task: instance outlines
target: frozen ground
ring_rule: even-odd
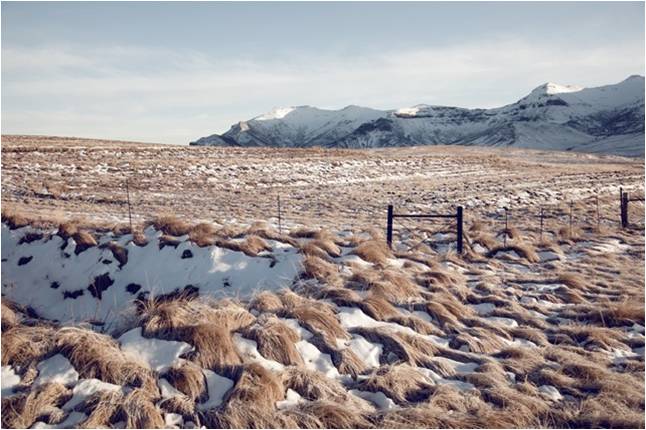
[[[445,212],[461,204],[470,213],[497,217],[502,207],[511,204],[514,209],[526,208],[536,215],[539,206],[555,207],[560,203],[592,197],[598,193],[603,198],[618,199],[618,187],[644,189],[644,160],[561,152],[440,146],[430,147],[352,151],[313,149],[264,149],[208,148],[57,138],[2,136],[2,202],[44,217],[85,217],[110,223],[127,221],[125,179],[129,178],[131,203],[135,224],[167,212],[194,221],[202,220],[221,223],[277,220],[277,196],[281,197],[283,224],[324,226],[337,230],[374,226],[382,229],[388,203],[403,211]]]
[[[643,206],[633,202],[629,229],[618,227],[616,186],[642,194],[643,167],[622,159],[563,154],[490,152],[462,149],[452,156],[442,148],[367,152],[278,151],[272,160],[267,151],[225,150],[76,142],[76,159],[63,145],[43,140],[46,150],[3,142],[3,202],[17,211],[2,216],[2,427],[269,427],[624,427],[644,427],[644,243]],[[249,190],[224,186],[237,183],[230,172],[206,186],[203,173],[146,176],[146,182],[132,182],[138,204],[138,236],[104,227],[111,211],[121,211],[113,220],[123,221],[123,203],[113,190],[125,170],[117,170],[118,158],[135,160],[139,170],[191,169],[192,164],[222,170],[237,157],[236,177],[256,178]],[[457,256],[452,223],[397,223],[393,252],[384,245],[381,208],[376,222],[365,210],[391,201],[414,209],[448,210],[457,200],[466,206],[465,253]],[[276,190],[286,197],[286,213],[297,200],[304,209],[302,218],[287,218],[289,227],[279,232],[269,210]],[[139,224],[141,217],[157,215],[161,207],[191,217],[189,222],[158,222],[162,231]],[[71,188],[58,194],[32,193],[23,169],[36,182],[53,178]],[[56,208],[59,223],[70,213],[85,216],[74,224],[93,239],[38,217]],[[157,192],[174,177],[183,192]],[[508,230],[504,232],[503,207],[512,207]],[[270,179],[281,185],[260,189],[259,180]],[[547,214],[542,230],[536,213],[541,206]],[[204,218],[213,221],[210,228],[193,225]],[[463,177],[449,166],[468,166]],[[331,184],[345,175],[355,182]],[[328,207],[320,194],[336,197]],[[208,216],[219,202],[219,217]],[[570,200],[574,217],[569,229]],[[88,163],[87,154],[103,167]]]

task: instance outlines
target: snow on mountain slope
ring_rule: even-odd
[[[619,83],[593,88],[547,83],[536,88],[516,103],[493,109],[470,109],[443,106],[417,105],[401,109],[384,111],[354,106],[335,111],[306,106],[280,108],[235,125],[221,136],[216,134],[194,141],[190,145],[300,147],[320,146],[325,147],[358,148],[446,144],[525,147],[529,148],[608,153],[630,156],[644,156],[644,76],[634,75]]]

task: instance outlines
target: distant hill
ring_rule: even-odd
[[[492,146],[506,146],[613,154],[644,157],[644,76],[634,75],[617,84],[588,88],[545,83],[515,103],[498,108],[488,109],[468,109],[455,107],[420,105],[394,110],[378,110],[351,105],[339,110],[324,110],[309,106],[280,108],[246,121],[240,121],[224,134],[202,137],[190,145],[294,147],[374,148],[383,147],[446,144]]]

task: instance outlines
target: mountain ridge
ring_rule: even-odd
[[[201,146],[236,146],[364,148],[445,144],[489,146],[504,146],[602,153],[644,157],[644,76],[632,75],[617,84],[586,88],[573,85],[562,85],[549,82],[540,85],[516,102],[496,108],[483,109],[421,104],[397,109],[381,110],[351,104],[339,110],[320,109],[312,106],[298,106],[279,108],[233,125],[226,133],[206,136],[189,144]]]

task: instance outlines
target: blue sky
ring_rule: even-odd
[[[389,110],[421,103],[490,108],[514,102],[545,81],[590,86],[619,82],[631,74],[644,74],[644,4],[640,2],[546,3],[189,3],[2,3],[2,133],[48,134],[138,140],[181,144],[205,135],[228,130],[229,125],[281,106],[308,105],[335,109],[354,104]]]

